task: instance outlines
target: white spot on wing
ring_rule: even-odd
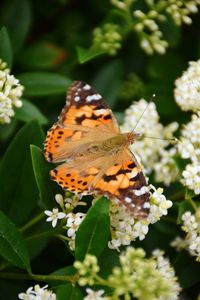
[[[91,88],[92,87],[88,84],[84,85],[86,86],[83,86],[83,90],[90,90]]]
[[[148,192],[148,187],[146,186],[142,186],[144,187],[140,187],[142,188],[138,190],[133,190],[133,191],[136,196],[140,196],[146,194],[144,193]]]
[[[150,203],[149,202],[145,202],[143,206],[143,208],[150,208]]]
[[[102,98],[100,94],[92,94],[94,95],[89,95],[86,97],[86,101],[89,102],[93,101],[94,100],[100,100]]]
[[[77,96],[74,98],[75,102],[81,101],[80,100],[80,96]]]
[[[97,109],[99,110],[95,110],[95,114],[97,115],[101,115],[106,113],[106,109]]]
[[[132,201],[132,199],[128,197],[125,197],[125,202],[127,203],[131,203]]]

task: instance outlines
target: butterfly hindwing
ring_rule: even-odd
[[[132,212],[136,217],[144,218],[148,215],[150,206],[149,201],[149,193],[146,180],[144,176],[140,167],[135,158],[130,156],[127,160],[118,158],[118,162],[108,168],[95,184],[92,183],[91,190],[100,194],[106,195],[111,199],[117,200],[118,203],[126,207],[128,211]],[[125,152],[128,153],[128,151]]]

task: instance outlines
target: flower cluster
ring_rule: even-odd
[[[120,32],[120,28],[118,25],[110,23],[107,23],[102,26],[104,27],[95,28],[93,32],[93,47],[94,49],[98,49],[106,52],[110,55],[115,55],[117,52],[121,47],[121,42],[122,38]]]
[[[161,188],[156,189],[151,184],[150,189],[150,211],[149,216],[145,219],[141,220],[137,220],[133,218],[131,214],[123,207],[113,203],[110,206],[111,230],[111,240],[108,244],[109,248],[113,249],[117,249],[119,252],[119,247],[123,245],[128,245],[137,238],[139,238],[139,240],[143,240],[148,232],[149,228],[149,225],[154,223],[158,221],[163,215],[167,215],[168,210],[172,205],[171,201],[166,199]]]
[[[168,0],[167,3],[166,10],[171,16],[176,24],[176,25],[180,26],[183,23],[187,24],[191,24],[192,23],[192,19],[189,16],[190,14],[199,12],[198,11],[198,5],[200,5],[200,1],[198,0],[191,0],[187,1],[181,0],[178,1],[174,0]]]
[[[166,50],[168,46],[168,42],[164,39],[160,24],[162,22],[170,22],[166,15],[170,15],[177,27],[184,23],[191,24],[192,20],[189,15],[198,12],[198,5],[200,4],[200,0],[191,0],[187,1],[181,0],[177,1],[175,0],[161,1],[163,0],[155,1],[146,1],[146,7],[144,11],[137,9],[135,11],[132,5],[135,0],[110,0],[111,3],[115,8],[114,14],[117,12],[117,16],[122,18],[121,29],[117,23],[106,23],[101,27],[94,29],[94,36],[92,49],[101,50],[111,55],[115,55],[121,46],[122,39],[126,37],[128,33],[132,33],[134,31],[137,35],[140,42],[140,46],[146,53],[150,55],[156,52],[159,54],[165,54]],[[138,7],[138,2],[134,7]]]
[[[26,293],[21,293],[18,295],[19,299],[26,300],[56,300],[56,294],[55,294],[51,291],[47,289],[48,286],[41,287],[38,285],[33,286],[35,287],[31,287],[27,289]]]
[[[165,20],[165,16],[161,14],[160,14],[154,10],[151,10],[146,14],[140,10],[136,10],[135,12],[134,10],[134,16],[136,17],[137,21],[135,27],[134,25],[134,30],[137,32],[140,39],[140,45],[143,50],[148,54],[152,55],[155,51],[156,52],[160,54],[164,54],[168,45],[167,41],[163,40],[162,38],[163,34],[162,33],[159,29],[159,27],[156,21],[163,21]]]
[[[182,158],[185,159],[192,161],[186,165],[185,170],[183,170],[182,174],[183,178],[181,180],[182,183],[191,190],[193,190],[195,194],[200,194],[200,112],[198,112],[198,113],[192,116],[192,120],[189,123],[185,125],[181,133],[180,142],[178,145],[178,150]]]
[[[198,112],[200,109],[200,60],[196,61],[193,61],[189,63],[189,68],[185,71],[183,72],[182,76],[175,81],[175,86],[174,93],[175,99],[177,103],[181,108],[182,110],[187,111],[192,110],[190,111]]]
[[[177,281],[173,268],[171,267],[168,259],[163,257],[163,252],[159,250],[154,251],[151,258],[145,258],[146,254],[143,249],[139,248],[137,249],[130,247],[128,247],[125,252],[121,253],[119,258],[120,260],[120,266],[114,267],[111,274],[108,277],[106,281],[98,275],[99,269],[96,257],[89,255],[86,256],[83,262],[76,261],[74,265],[77,269],[80,276],[78,283],[82,286],[88,285],[92,286],[96,284],[106,285],[112,289],[112,295],[106,296],[102,296],[104,291],[103,290],[99,291],[98,299],[118,299],[122,296],[129,300],[131,296],[137,299],[145,299],[149,300],[158,299],[164,299],[166,300],[177,299],[181,289]],[[91,299],[88,296],[84,299]]]
[[[71,250],[75,250],[75,242],[76,232],[78,229],[85,216],[85,214],[80,212],[75,213],[73,212],[74,208],[78,206],[79,205],[85,205],[85,202],[80,201],[80,200],[77,196],[69,197],[69,195],[68,194],[65,198],[60,194],[56,194],[55,197],[56,202],[57,202],[62,210],[62,212],[60,212],[58,208],[53,208],[53,211],[45,210],[45,212],[44,212],[48,217],[46,221],[48,222],[52,222],[52,227],[56,227],[58,220],[64,219],[64,223],[62,224],[64,229],[67,229],[67,236],[69,239],[69,246]]]
[[[200,260],[200,210],[197,210],[195,214],[193,214],[189,211],[185,212],[182,216],[183,226],[182,224],[182,229],[186,234],[185,239],[178,237],[170,244],[174,247],[179,251],[182,249],[187,249],[191,255],[196,257],[199,262]]]
[[[23,102],[19,99],[22,95],[23,90],[23,86],[19,84],[19,80],[17,79],[12,75],[10,75],[10,70],[6,67],[6,63],[4,63],[0,58],[0,123],[10,123],[12,115],[13,117],[14,115],[14,107],[21,107]]]
[[[176,178],[178,170],[172,158],[176,150],[165,150],[168,149],[171,142],[170,140],[178,127],[178,123],[174,122],[165,127],[159,122],[159,116],[157,112],[155,104],[152,102],[148,104],[143,98],[141,100],[133,104],[126,110],[124,123],[121,128],[123,132],[132,131],[136,126],[136,131],[142,135],[141,139],[135,141],[133,145],[131,145],[131,149],[138,158],[140,157],[146,171],[148,173],[155,171],[155,178],[160,182],[164,177],[164,182],[168,184]],[[166,170],[170,171],[166,179]],[[155,143],[156,136],[158,138]]]

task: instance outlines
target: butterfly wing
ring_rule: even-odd
[[[149,201],[149,194],[145,177],[142,172],[141,168],[137,162],[136,158],[132,155],[128,149],[126,149],[117,157],[103,156],[99,155],[99,157],[88,157],[91,166],[88,166],[88,161],[81,158],[72,162],[66,163],[59,166],[54,170],[51,171],[52,179],[56,181],[63,188],[80,195],[95,194],[104,195],[111,199],[117,200],[118,203],[124,206],[137,218],[144,218],[148,215],[150,206]]]
[[[100,94],[96,93],[89,84],[79,81],[75,81],[70,87],[68,91],[66,104],[61,113],[58,122],[54,124],[48,132],[44,145],[44,150],[45,158],[50,162],[61,162],[78,155],[81,150],[87,151],[87,145],[89,145],[95,141],[100,141],[110,135],[119,131],[117,123],[111,111],[104,102]]]
[[[135,217],[140,218],[144,218],[148,216],[150,207],[149,198],[149,193],[146,180],[141,168],[136,159],[128,149],[124,149],[123,153],[121,153],[114,163],[101,173],[101,176],[97,176],[98,180],[94,180],[91,184],[91,190],[95,193],[102,194],[107,196],[111,199],[117,200],[118,203],[126,207]]]

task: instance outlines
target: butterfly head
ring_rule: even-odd
[[[134,143],[135,140],[140,138],[141,136],[141,134],[137,133],[136,133],[132,131],[133,132],[126,133],[127,142],[129,145]]]

